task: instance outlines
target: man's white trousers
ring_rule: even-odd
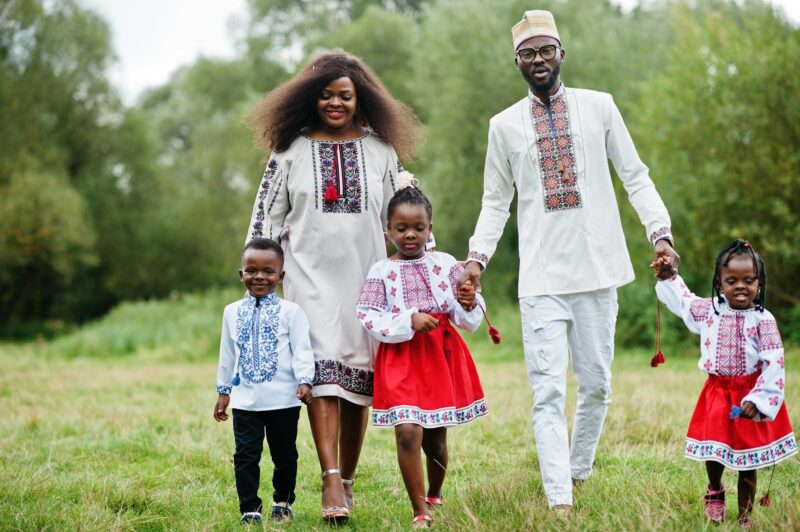
[[[596,449],[610,400],[611,386],[611,365],[614,355],[614,334],[618,308],[616,287],[597,291],[551,296],[533,296],[520,298],[524,352],[529,381],[534,393],[532,417],[543,486],[550,507],[563,504],[572,504],[572,479],[587,479],[591,473]],[[568,432],[565,414],[566,376],[570,356],[578,385],[578,397],[571,442],[568,446]]]

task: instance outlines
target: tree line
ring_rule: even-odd
[[[0,8],[0,276],[0,337],[22,337],[97,317],[120,301],[156,298],[236,283],[236,266],[265,154],[256,152],[242,118],[264,93],[289,78],[308,56],[321,49],[340,47],[364,58],[396,96],[414,108],[426,128],[420,152],[407,164],[433,199],[437,241],[441,249],[463,257],[479,210],[488,118],[525,95],[526,88],[513,63],[510,28],[530,5],[520,0],[330,0],[249,0],[246,22],[237,32],[239,55],[231,60],[201,59],[176,71],[165,85],[147,91],[134,106],[124,106],[106,73],[114,57],[108,23],[73,0],[8,0]],[[777,314],[785,337],[800,340],[800,216],[797,209],[800,141],[800,35],[798,28],[761,0],[662,1],[624,11],[613,3],[543,0],[536,6],[554,11],[567,55],[561,77],[567,85],[611,92],[671,214],[684,277],[697,292],[708,295],[715,252],[734,238],[748,238],[765,258],[769,278],[768,307]],[[617,185],[628,242],[638,281],[620,291],[619,341],[626,346],[650,344],[656,304],[648,264],[652,254],[638,219]],[[517,263],[515,213],[483,282],[499,300],[515,298]]]

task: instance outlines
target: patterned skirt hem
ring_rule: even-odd
[[[401,405],[384,410],[372,410],[372,422],[374,427],[392,427],[396,425],[407,423],[416,424],[426,428],[433,428],[462,425],[469,423],[475,419],[489,414],[485,399],[480,399],[462,408],[448,407],[435,410],[425,410],[413,405]]]
[[[321,384],[313,386],[312,391],[312,395],[315,397],[337,397],[360,406],[366,406],[368,407],[372,405],[372,396],[354,393],[344,388],[337,384]]]
[[[768,467],[781,461],[797,453],[797,444],[794,434],[790,433],[766,446],[757,448],[742,450],[735,450],[723,443],[712,441],[699,441],[687,437],[684,452],[685,458],[697,461],[714,461],[735,470],[753,470]]]

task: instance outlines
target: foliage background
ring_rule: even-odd
[[[425,125],[425,140],[416,159],[406,164],[420,179],[434,201],[437,238],[440,248],[463,258],[479,210],[488,118],[524,95],[526,87],[513,65],[509,29],[529,4],[519,0],[334,0],[328,1],[249,0],[248,21],[238,35],[241,54],[231,61],[201,59],[176,71],[168,83],[150,91],[128,108],[108,82],[106,70],[113,58],[107,23],[72,0],[7,0],[0,5],[0,114],[3,120],[0,142],[0,337],[19,339],[59,335],[125,301],[154,299],[234,286],[236,263],[265,154],[255,152],[241,118],[264,93],[289,77],[308,56],[323,48],[342,47],[365,58],[396,96],[414,107]],[[761,0],[654,1],[627,12],[608,2],[542,0],[537,6],[554,11],[568,55],[561,75],[567,85],[612,92],[671,215],[685,276],[697,293],[708,293],[714,255],[732,238],[747,237],[765,257],[769,275],[768,306],[778,317],[786,341],[800,341],[798,176],[800,124],[800,32]],[[625,229],[638,280],[620,290],[618,341],[623,347],[651,344],[656,301],[647,265],[652,255],[641,226],[618,186]],[[514,301],[517,275],[516,228],[513,214],[484,282],[497,304]],[[666,338],[679,350],[686,335],[678,325]]]

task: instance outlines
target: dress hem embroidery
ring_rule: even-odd
[[[690,438],[686,439],[684,455],[688,459],[699,461],[716,461],[735,470],[748,470],[766,467],[779,462],[797,453],[797,444],[794,434],[790,433],[767,446],[759,448],[742,450],[734,450],[728,445],[713,441],[698,441]]]

